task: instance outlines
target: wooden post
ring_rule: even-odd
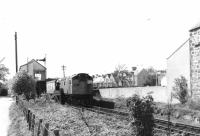
[[[43,134],[42,136],[48,136],[49,124],[50,123],[47,123],[44,125]]]
[[[59,134],[59,130],[54,130],[53,132],[55,136],[61,136]]]
[[[27,115],[27,123],[29,123],[29,122],[30,116],[29,118],[30,114],[30,110],[28,110]]]
[[[16,96],[16,104],[18,104],[18,96]]]
[[[24,116],[26,115],[25,112],[25,107],[24,104],[22,109]]]
[[[25,111],[24,115],[27,121],[27,115],[28,111],[26,107],[25,106]]]
[[[32,120],[31,121],[32,117],[32,114],[30,110],[29,117],[29,123],[28,121],[29,126],[29,130],[31,130],[31,126]]]
[[[41,132],[42,119],[39,119],[38,129],[37,132],[37,136],[39,136]]]
[[[31,123],[32,121],[31,126],[31,128],[33,133],[31,134],[34,136],[34,132],[35,124],[35,115],[33,113],[32,118]]]

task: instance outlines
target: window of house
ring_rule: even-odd
[[[36,73],[35,76],[35,77],[37,80],[41,80],[41,74],[40,73]]]

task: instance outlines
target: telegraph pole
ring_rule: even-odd
[[[16,68],[16,74],[18,71],[18,60],[17,47],[17,32],[15,32],[15,54]]]
[[[66,66],[63,65],[62,68],[63,72],[63,76],[65,79],[65,74]]]
[[[46,75],[45,79],[47,79],[47,67],[46,63],[47,59],[47,54],[45,54],[45,58],[44,65],[46,69],[45,73],[46,71],[46,74],[45,77]]]

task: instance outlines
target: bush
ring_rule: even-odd
[[[189,96],[188,98],[188,90],[187,81],[185,77],[181,76],[180,78],[176,78],[174,82],[175,84],[175,86],[173,88],[174,93],[172,95],[173,97],[179,100],[181,104],[185,104],[188,100]]]
[[[0,96],[7,96],[8,94],[8,89],[4,88],[1,88],[0,91]]]
[[[194,110],[200,110],[200,100],[199,99],[195,100],[189,99],[187,103],[187,107],[188,105],[189,109]]]
[[[8,94],[8,89],[6,85],[7,84],[1,83],[0,84],[0,96],[7,96]]]
[[[127,107],[129,107],[129,109],[132,119],[134,119],[134,121],[132,123],[132,127],[136,126],[136,135],[139,136],[153,136],[154,119],[153,115],[154,111],[154,107],[153,100],[152,96],[148,95],[149,96],[144,97],[141,99],[138,95],[134,95],[134,96],[128,99],[127,100]]]
[[[24,95],[27,100],[30,100],[31,98],[35,98],[36,92],[35,86],[36,84],[35,80],[25,72],[20,72],[14,77],[13,81],[14,80],[12,87],[12,91],[13,90],[15,94],[20,95]]]

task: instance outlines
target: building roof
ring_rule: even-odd
[[[34,62],[35,62],[40,65],[45,69],[47,68],[45,67],[37,61],[34,59],[32,59],[32,60],[23,65],[21,65],[19,69],[24,66],[28,65]]]
[[[196,25],[189,30],[189,32],[196,31],[194,30],[200,29],[200,23],[197,23]]]
[[[104,78],[102,77],[98,77],[93,79],[93,83],[103,83],[104,82]]]
[[[184,43],[175,50],[167,59],[168,60],[170,58],[179,50],[190,40],[188,38]]]

